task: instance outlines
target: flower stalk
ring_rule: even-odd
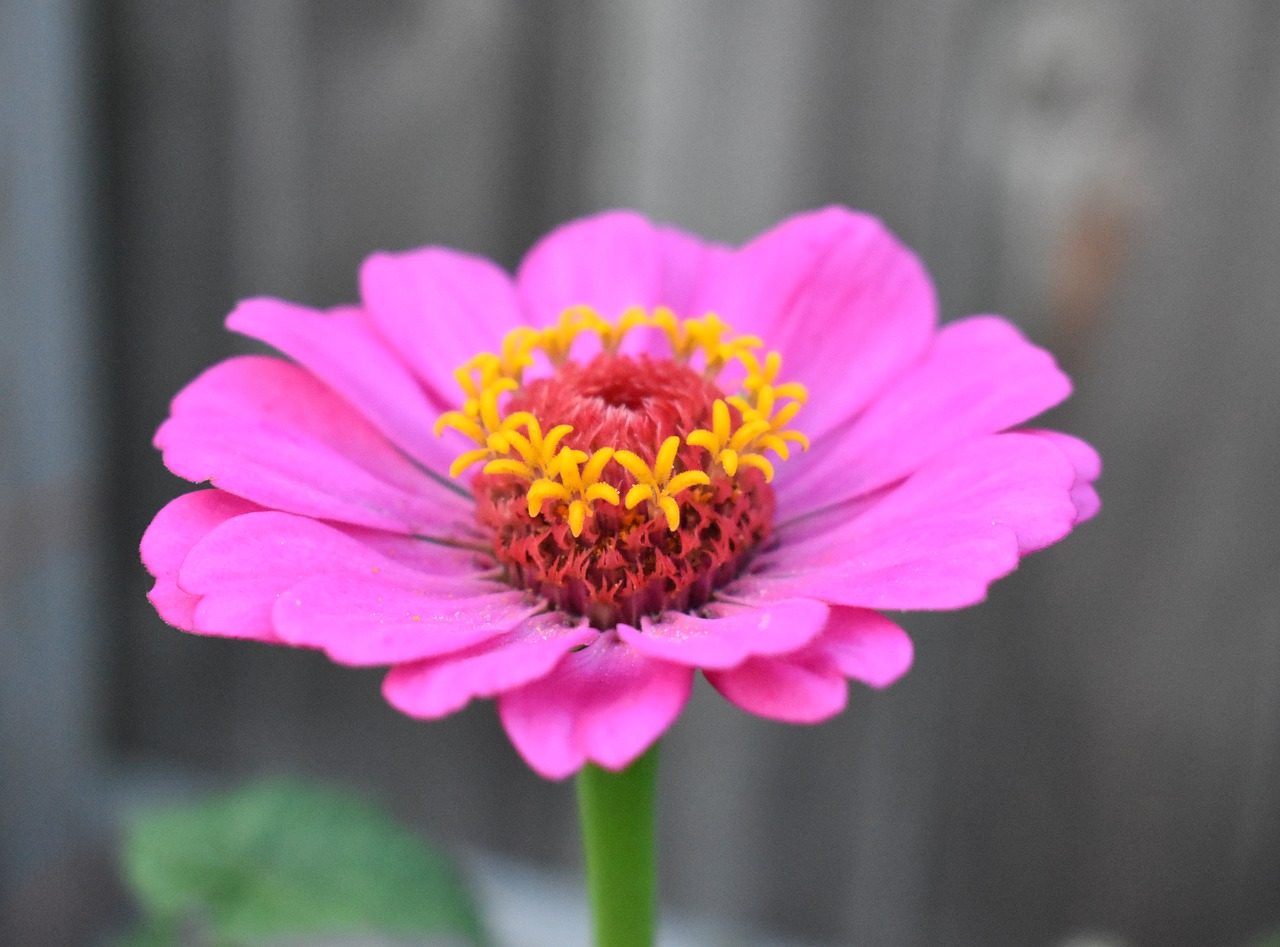
[[[627,768],[616,773],[589,763],[580,770],[576,779],[580,821],[595,947],[653,947],[656,922],[656,881],[655,808],[658,752],[656,743]]]

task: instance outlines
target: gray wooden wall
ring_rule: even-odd
[[[100,578],[105,555],[97,525],[102,497],[102,363],[94,356],[103,332],[93,280],[89,227],[91,184],[84,157],[89,146],[88,87],[81,32],[71,3],[0,1],[0,923],[6,893],[53,852],[71,845],[94,821],[101,808],[96,780],[103,747],[93,725],[102,688],[109,686],[100,673],[101,659],[121,621],[105,613]]]
[[[702,690],[666,742],[662,790],[663,882],[670,902],[827,942],[882,947],[1046,947],[1084,929],[1113,931],[1134,947],[1238,946],[1280,919],[1280,10],[1275,0],[772,0],[606,2],[243,0],[189,4],[115,0],[98,8],[5,3],[5,27],[32,8],[82,16],[53,25],[86,41],[89,57],[64,62],[11,41],[3,64],[79,82],[61,113],[5,89],[28,126],[4,122],[0,262],[4,267],[4,480],[0,800],[7,821],[0,854],[11,878],[96,804],[61,787],[34,824],[14,808],[98,758],[232,777],[285,769],[318,773],[373,791],[439,837],[568,866],[576,859],[571,787],[541,783],[513,755],[486,705],[439,724],[411,723],[380,702],[377,674],[333,669],[320,656],[182,636],[162,626],[146,607],[135,542],[153,512],[180,489],[147,445],[171,395],[198,370],[241,346],[219,324],[237,297],[268,292],[322,306],[354,299],[356,265],[370,250],[442,241],[514,263],[532,238],[571,215],[626,204],[717,238],[740,241],[795,210],[837,200],[880,213],[931,266],[947,317],[1001,310],[1061,355],[1079,391],[1052,421],[1097,443],[1106,461],[1102,516],[998,586],[987,605],[963,614],[905,617],[917,640],[917,668],[887,694],[855,693],[845,716],[819,728],[793,728],[750,719]],[[106,448],[98,543],[58,532],[65,557],[39,571],[16,512],[52,491],[74,503],[94,462],[86,417]],[[61,165],[26,166],[15,155],[51,122],[96,144],[44,143]],[[107,605],[83,619],[94,554],[109,568]],[[54,691],[18,696],[27,672],[65,665]],[[30,718],[64,722],[40,755],[30,752]],[[97,183],[96,215],[74,216],[84,182]],[[72,425],[56,441],[32,417]],[[76,94],[97,107],[89,125],[75,111]],[[81,269],[87,239],[99,269]],[[57,448],[48,472],[26,474]]]

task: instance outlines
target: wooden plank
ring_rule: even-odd
[[[96,513],[101,444],[96,435],[93,302],[88,276],[92,268],[82,51],[84,37],[72,3],[0,5],[0,246],[0,642],[0,900],[12,894],[21,879],[73,844],[99,813],[95,659],[100,652],[95,633],[102,618],[99,520]]]

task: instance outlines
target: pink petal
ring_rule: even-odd
[[[762,717],[792,723],[816,723],[830,718],[841,712],[847,704],[848,692],[847,680],[829,660],[820,655],[807,655],[800,657],[773,658],[759,657],[751,658],[738,667],[729,670],[704,672],[706,678],[726,699],[742,709]]]
[[[857,679],[877,688],[887,686],[904,674],[912,662],[913,650],[909,637],[894,623],[873,611],[837,607],[832,609],[829,623],[821,635],[806,647],[782,657],[753,657],[735,669],[705,672],[709,682],[736,706],[761,716],[793,723],[812,723],[829,718],[842,710],[847,702],[847,678]]]
[[[1093,517],[1100,510],[1101,502],[1093,484],[1100,476],[1102,467],[1101,458],[1094,448],[1082,440],[1064,433],[1046,430],[1025,430],[1026,433],[1047,439],[1061,450],[1071,462],[1076,472],[1076,480],[1070,494],[1077,510],[1077,524]]]
[[[194,614],[198,597],[179,587],[177,581],[179,570],[189,551],[202,537],[231,518],[262,509],[258,505],[220,490],[202,490],[177,497],[159,511],[142,537],[140,551],[143,564],[157,580],[147,596],[163,620],[176,627],[189,631],[194,628]]]
[[[653,658],[701,668],[730,668],[755,655],[776,655],[793,651],[809,643],[826,626],[828,607],[816,600],[798,599],[770,602],[760,607],[715,603],[704,608],[705,617],[676,612],[664,613],[658,622],[642,617],[640,630],[621,624],[617,629],[618,637],[641,653]]]
[[[376,325],[395,350],[444,403],[454,404],[463,397],[452,372],[481,351],[497,351],[506,333],[524,322],[510,277],[499,267],[487,259],[439,247],[429,247],[409,252],[375,254],[366,260],[360,272],[361,296]]]
[[[693,308],[702,286],[706,282],[708,275],[732,257],[732,251],[723,245],[707,243],[697,236],[670,226],[656,227],[660,264],[660,285],[654,301],[685,318],[704,315]],[[620,351],[628,355],[646,354],[663,359],[671,356],[670,343],[665,333],[655,328],[638,327],[630,331],[621,346]]]
[[[809,454],[781,466],[777,486],[782,519],[873,491],[902,479],[932,457],[972,437],[999,432],[1028,420],[1063,400],[1070,392],[1071,384],[1048,353],[1029,343],[1013,325],[997,317],[974,317],[944,327],[925,357],[889,386],[850,427],[820,441]]]
[[[468,546],[461,547],[433,542],[417,537],[345,524],[330,524],[341,532],[386,557],[416,572],[455,575],[463,573],[483,573],[493,568],[492,556],[478,552]]]
[[[316,517],[412,534],[437,535],[454,533],[453,521],[471,519],[471,504],[421,472],[346,402],[300,367],[270,357],[246,356],[220,363],[199,376],[174,399],[170,416],[154,438],[172,472],[196,482],[206,481],[265,506]]]
[[[549,673],[567,652],[592,642],[599,633],[582,620],[573,621],[557,611],[533,616],[513,631],[458,653],[396,666],[385,679],[383,690],[385,698],[401,712],[417,718],[438,718],[459,710],[473,698],[492,697],[540,678]]]
[[[578,305],[593,305],[606,319],[614,319],[631,305],[649,309],[662,302],[664,248],[653,225],[641,215],[628,211],[613,211],[567,223],[542,238],[526,255],[516,275],[519,292],[532,325],[552,324],[564,309]]]
[[[549,675],[499,697],[498,713],[515,747],[534,770],[547,779],[560,779],[573,773],[588,761],[615,771],[625,768],[661,737],[679,715],[691,692],[693,671],[686,667],[648,658],[618,639],[613,631],[601,633],[586,649],[568,654]]]
[[[439,412],[439,403],[433,403],[413,375],[376,331],[368,314],[353,307],[322,313],[299,305],[268,298],[256,298],[241,302],[226,320],[229,328],[270,345],[296,361],[349,402],[385,436],[428,469],[446,473],[454,455],[432,432],[432,423]]]
[[[659,301],[678,315],[688,318],[704,315],[693,309],[702,287],[710,275],[732,258],[734,252],[726,246],[705,242],[699,237],[674,227],[660,226],[657,231],[662,267]]]
[[[496,590],[497,585],[471,577],[461,556],[454,574],[442,576],[425,576],[383,555],[333,527],[305,517],[272,511],[237,516],[208,533],[190,549],[178,577],[179,586],[202,597],[195,611],[195,630],[210,635],[277,640],[272,621],[272,610],[279,596],[287,589],[312,576],[342,574],[363,578],[368,577],[403,585],[431,586],[438,593],[481,595]]]
[[[813,597],[832,603],[883,609],[938,609],[963,607],[984,599],[989,583],[1015,569],[1020,555],[1061,539],[1077,520],[1070,495],[1076,474],[1062,452],[1043,438],[1010,432],[974,439],[934,459],[864,512],[823,532],[790,542],[783,532],[780,547],[762,557],[757,571],[725,590],[735,598],[750,601],[772,597]]]
[[[887,618],[874,611],[837,606],[832,608],[830,619],[824,632],[807,650],[825,655],[843,675],[876,688],[886,688],[905,674],[913,664],[914,652],[912,641],[905,631]]]
[[[779,349],[783,358],[782,377],[807,384],[811,397],[798,419],[798,427],[816,439],[861,410],[883,387],[922,355],[932,336],[936,320],[936,301],[932,285],[919,260],[874,218],[835,206],[789,219],[745,246],[728,262],[709,273],[696,309],[716,311],[739,332],[760,335],[768,349]]]
[[[543,607],[516,590],[468,596],[465,584],[458,595],[441,589],[441,580],[423,577],[417,585],[408,588],[373,576],[333,575],[311,577],[289,588],[278,598],[273,611],[273,624],[280,639],[294,645],[322,648],[333,661],[350,665],[389,665],[458,652],[511,631]]]

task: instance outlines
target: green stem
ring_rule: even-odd
[[[656,918],[656,895],[655,804],[657,773],[657,744],[624,770],[616,774],[589,763],[578,773],[577,785],[580,820],[596,947],[653,947]]]

